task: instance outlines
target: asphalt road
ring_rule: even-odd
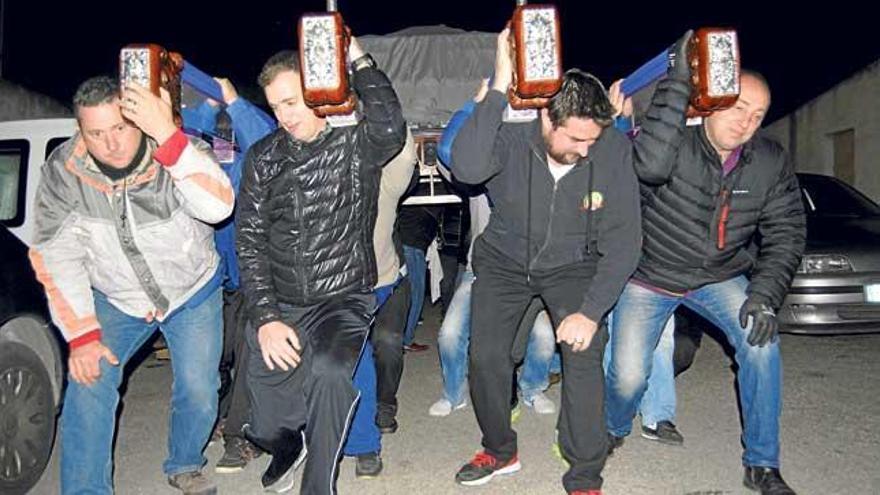
[[[782,336],[784,372],[784,410],[782,420],[783,475],[799,493],[852,494],[880,494],[880,335],[824,337]],[[453,474],[479,447],[479,431],[470,406],[445,418],[428,417],[427,409],[440,395],[439,365],[436,353],[436,333],[439,323],[435,309],[427,308],[425,323],[419,328],[418,341],[432,343],[431,351],[408,355],[400,396],[399,431],[383,438],[384,473],[375,480],[355,480],[353,459],[343,460],[338,487],[341,494],[537,494],[564,493],[560,479],[565,468],[549,449],[554,438],[555,416],[541,416],[526,408],[516,426],[523,469],[513,476],[497,478],[484,487],[468,488],[455,485]],[[706,338],[693,367],[677,379],[679,407],[677,423],[686,440],[683,447],[663,446],[633,435],[606,465],[604,490],[608,494],[753,494],[742,486],[740,429],[731,364],[719,345]],[[171,379],[170,364],[149,358],[132,373],[124,399],[115,455],[115,483],[118,494],[171,494],[180,493],[168,486],[160,468],[166,452],[167,413]],[[210,445],[206,451],[209,462],[206,471],[217,483],[220,493],[241,495],[261,492],[259,477],[268,460],[264,455],[239,474],[214,474],[213,465],[223,452],[220,445]],[[58,494],[58,446],[45,475],[32,493]],[[558,405],[560,389],[557,385],[547,393]]]

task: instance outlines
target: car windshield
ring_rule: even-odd
[[[841,181],[831,177],[813,176],[804,175],[799,177],[805,209],[808,215],[821,216],[862,217],[880,215],[880,207],[857,190]]]

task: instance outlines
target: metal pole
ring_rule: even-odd
[[[335,0],[327,0],[326,4],[327,6],[327,11],[330,12],[335,12],[338,10],[337,7],[337,1]]]
[[[519,6],[523,6],[527,4],[527,0],[516,0],[516,5]]]

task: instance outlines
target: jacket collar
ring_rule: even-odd
[[[85,184],[105,193],[113,192],[116,187],[120,187],[125,184],[131,186],[152,180],[158,172],[159,165],[153,161],[153,153],[157,147],[155,142],[150,138],[146,138],[146,149],[139,164],[135,168],[131,174],[122,181],[115,183],[105,175],[101,171],[88,151],[82,134],[78,131],[73,137],[72,151],[65,161],[65,168],[71,173],[75,175]]]
[[[328,124],[313,140],[308,142],[297,140],[286,130],[280,126],[276,131],[278,134],[270,156],[272,160],[289,159],[298,162],[313,155],[323,147],[333,133],[334,128]]]

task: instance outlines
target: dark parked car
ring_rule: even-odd
[[[798,175],[807,219],[807,249],[779,313],[780,331],[789,333],[823,335],[879,332],[880,328],[880,206],[852,187],[833,177],[823,175],[802,173]],[[706,320],[686,308],[680,307],[676,312],[675,368],[678,373],[689,367],[699,346],[704,331],[715,332],[716,339],[724,336]]]
[[[807,250],[783,305],[778,314],[782,330],[786,332],[816,334],[861,333],[880,331],[880,207],[854,188],[833,177],[813,174],[798,174],[808,221]]]
[[[51,325],[43,289],[36,279],[27,256],[27,246],[0,224],[0,333],[0,494],[22,494],[27,492],[40,478],[50,457],[54,440],[56,419],[63,381],[62,356],[56,331]]]

